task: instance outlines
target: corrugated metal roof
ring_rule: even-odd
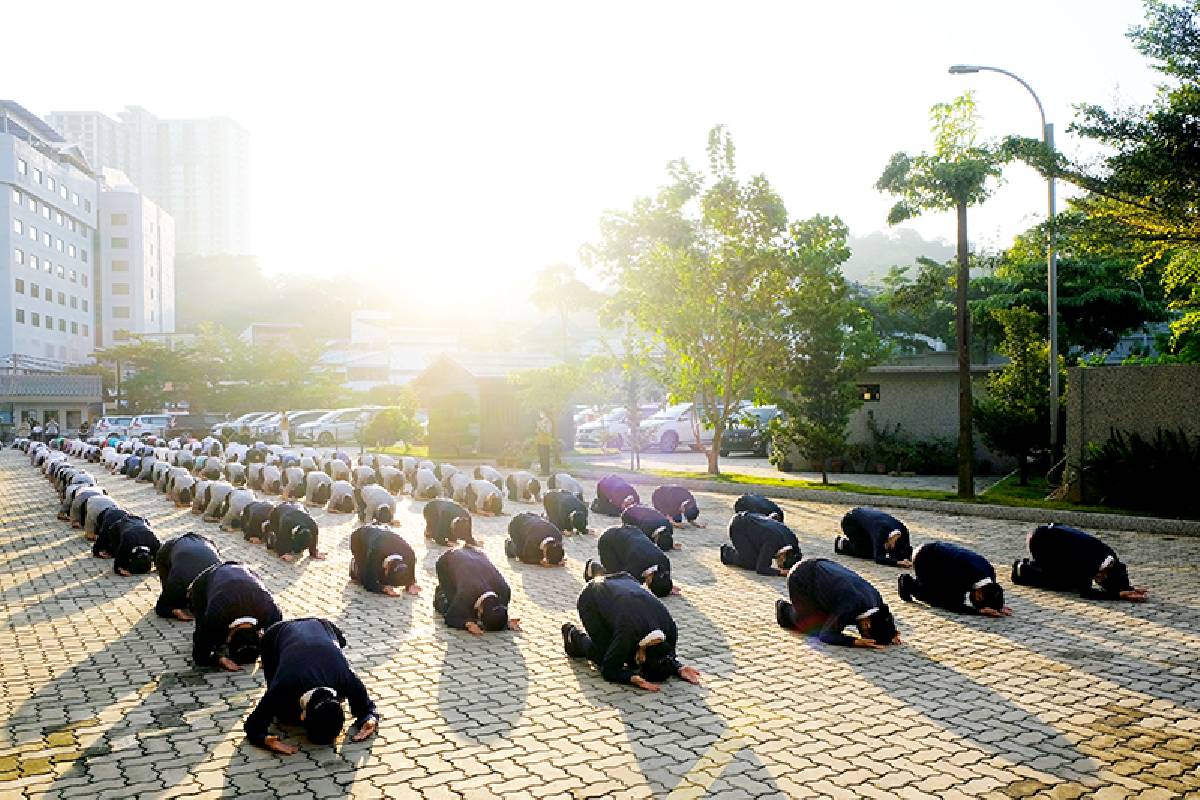
[[[31,397],[55,397],[74,398],[94,402],[101,401],[102,380],[100,376],[94,375],[8,374],[0,375],[0,397],[8,398]]]

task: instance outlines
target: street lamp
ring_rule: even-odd
[[[1055,180],[1052,172],[1047,178],[1048,192],[1048,215],[1047,220],[1048,242],[1047,265],[1047,288],[1049,335],[1049,370],[1050,438],[1052,461],[1057,459],[1060,444],[1058,402],[1059,392],[1057,310],[1057,258],[1055,234],[1056,200]],[[997,67],[963,64],[955,64],[948,69],[952,75],[972,74],[985,71],[999,73],[1018,81],[1030,94],[1036,103],[1042,123],[1043,141],[1049,153],[1054,154],[1054,144],[1053,123],[1047,123],[1043,106],[1037,95],[1027,82],[1012,72]]]

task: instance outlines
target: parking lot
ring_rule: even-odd
[[[1148,605],[1106,604],[1020,588],[1008,590],[1015,616],[1004,621],[964,617],[901,603],[895,595],[896,569],[854,562],[894,606],[905,644],[884,653],[827,647],[778,629],[772,608],[784,581],[728,569],[716,557],[733,497],[699,495],[706,530],[684,532],[672,560],[683,595],[666,600],[680,627],[679,656],[704,674],[700,688],[673,680],[659,695],[605,683],[589,665],[564,658],[558,627],[574,616],[583,560],[595,556],[595,537],[567,539],[568,567],[551,570],[508,563],[501,547],[509,516],[477,520],[484,547],[514,588],[512,609],[525,631],[476,637],[446,628],[432,613],[432,565],[441,549],[421,541],[420,503],[402,499],[397,527],[417,548],[424,591],[418,598],[372,596],[347,581],[350,517],[316,513],[329,559],[287,564],[169,504],[148,485],[103,475],[100,480],[120,503],[150,519],[163,539],[195,528],[211,535],[227,556],[256,566],[288,617],[319,615],[335,620],[349,639],[347,654],[384,713],[379,734],[363,743],[310,747],[287,759],[253,748],[244,741],[240,723],[264,690],[260,672],[225,673],[194,669],[189,660],[190,624],[156,618],[157,577],[118,578],[109,563],[92,559],[81,534],[55,519],[54,491],[20,453],[0,454],[0,683],[0,797],[665,797],[1200,797],[1200,686],[1197,682],[1196,567],[1200,541],[1127,532],[1104,532],[1153,596]],[[1027,524],[911,511],[905,515],[917,543],[934,538],[967,544],[1002,566],[1022,554]],[[806,555],[827,555],[845,506],[783,501]]]

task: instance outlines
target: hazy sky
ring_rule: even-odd
[[[1076,102],[1145,102],[1155,79],[1123,35],[1143,14],[1134,0],[1009,0],[1005,2],[710,2],[251,3],[67,2],[29,6],[3,43],[10,81],[2,92],[35,111],[88,108],[114,113],[126,104],[140,104],[161,116],[231,115],[249,129],[252,139],[253,237],[260,260],[269,272],[351,271],[375,276],[402,297],[437,286],[439,297],[497,297],[526,288],[529,273],[548,262],[576,262],[578,246],[594,238],[599,215],[659,186],[667,160],[684,155],[700,165],[708,128],[722,122],[733,132],[743,173],[766,172],[794,215],[838,214],[859,234],[884,228],[889,201],[872,187],[891,152],[929,147],[927,107],[973,87],[988,136],[1040,133],[1034,103],[1018,84],[1000,75],[948,76],[947,65],[958,61],[999,65],[1023,75],[1039,92],[1065,151],[1076,147],[1065,131]],[[1027,169],[1016,166],[996,198],[972,215],[973,243],[996,247],[1045,214],[1044,184]],[[915,224],[925,236],[953,239],[953,219],[936,215]]]

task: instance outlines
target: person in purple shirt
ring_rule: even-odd
[[[704,528],[705,524],[697,521],[699,514],[699,507],[692,493],[683,486],[675,485],[666,485],[656,488],[652,494],[652,504],[654,508],[666,516],[676,525],[689,524],[697,528]]]
[[[637,492],[631,484],[623,478],[614,474],[608,474],[597,483],[597,493],[591,504],[592,512],[609,516],[619,516],[625,508],[640,503],[640,498]]]

